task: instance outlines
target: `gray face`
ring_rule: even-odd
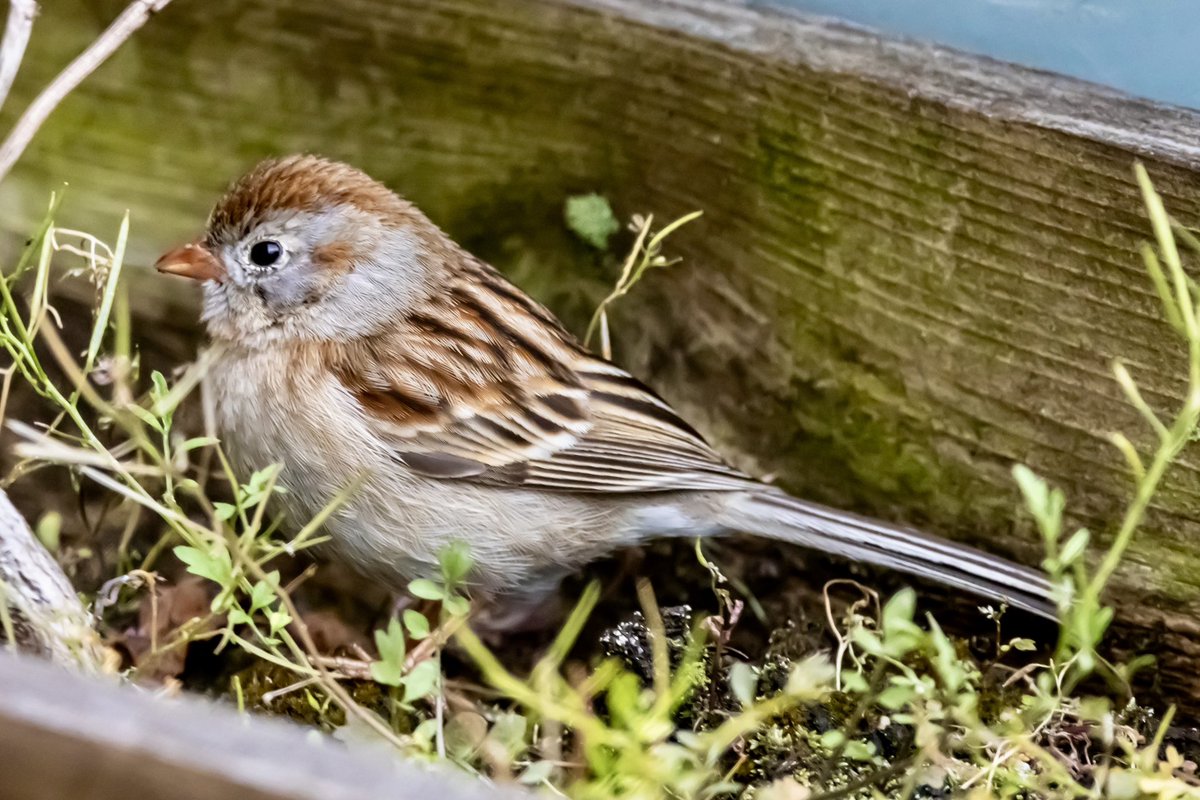
[[[278,341],[339,339],[375,333],[396,317],[422,290],[428,270],[414,234],[407,230],[388,227],[353,207],[341,206],[318,212],[282,211],[269,215],[252,230],[237,237],[215,233],[208,243],[228,274],[224,283],[206,283],[204,319],[214,337],[255,345]]]
[[[340,273],[350,271],[345,266],[324,264],[320,258],[321,249],[338,238],[339,215],[335,213],[277,212],[240,238],[218,238],[213,249],[227,270],[229,290],[254,296],[261,304],[261,311],[267,317],[279,320],[292,314],[299,308],[316,303],[333,287]]]

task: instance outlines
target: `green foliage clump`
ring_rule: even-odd
[[[584,242],[597,250],[604,251],[608,249],[610,239],[620,228],[620,224],[606,198],[598,194],[591,193],[568,197],[564,207],[564,218],[569,229]]]

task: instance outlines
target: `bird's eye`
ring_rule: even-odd
[[[261,267],[267,267],[273,265],[279,260],[283,253],[283,248],[277,241],[271,240],[265,240],[256,243],[252,246],[249,252],[250,261],[254,264]]]

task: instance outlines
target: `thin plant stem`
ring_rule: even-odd
[[[111,25],[78,56],[30,103],[0,147],[0,180],[6,177],[49,115],[79,84],[102,64],[128,39],[154,15],[166,7],[172,0],[134,0],[114,21]]]

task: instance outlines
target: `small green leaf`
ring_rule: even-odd
[[[847,671],[842,674],[841,681],[841,685],[846,692],[862,694],[867,692],[870,688],[866,679],[860,672],[854,671]]]
[[[465,616],[470,611],[470,605],[466,598],[459,595],[451,595],[443,598],[443,607],[446,613],[452,616],[457,617]]]
[[[1064,544],[1059,555],[1059,560],[1062,565],[1069,566],[1079,559],[1085,551],[1090,538],[1090,534],[1087,528],[1081,528],[1071,535]]]
[[[232,574],[233,570],[229,552],[223,549],[214,549],[211,553],[206,553],[196,548],[182,545],[174,548],[173,552],[187,567],[189,572],[208,579],[224,587],[229,586],[232,582]]]
[[[884,653],[884,647],[878,636],[874,633],[860,626],[852,629],[850,633],[850,637],[852,642],[870,654],[875,655],[879,655]]]
[[[457,587],[470,571],[473,565],[473,560],[470,554],[469,546],[464,542],[452,542],[441,555],[440,562],[444,584],[449,587]]]
[[[894,684],[880,692],[876,699],[879,704],[889,710],[894,711],[902,708],[911,702],[916,698],[916,693],[911,685],[903,684]]]
[[[857,740],[852,740],[846,743],[844,753],[847,758],[858,761],[872,761],[876,754],[874,742],[865,742]]]
[[[387,630],[375,630],[375,642],[380,658],[370,666],[372,676],[377,682],[391,686],[400,686],[404,679],[403,672],[406,654],[406,637],[399,621],[394,618],[389,621]]]
[[[1012,469],[1012,473],[1025,499],[1028,508],[1036,515],[1044,511],[1048,503],[1049,488],[1045,480],[1023,464],[1015,464]]]
[[[389,686],[401,686],[403,678],[403,666],[400,664],[396,664],[388,662],[377,661],[370,664],[370,672],[373,680],[381,684]]]
[[[247,484],[247,489],[260,491],[264,490],[267,485],[277,474],[279,469],[277,465],[270,465],[270,466],[260,469],[253,473]]]
[[[403,613],[403,623],[410,637],[417,640],[426,638],[430,632],[430,628],[428,618],[414,609],[406,609]]]
[[[564,216],[567,227],[584,242],[599,250],[607,250],[610,237],[620,229],[620,225],[607,199],[600,195],[593,193],[569,197],[565,202]]]
[[[822,734],[819,740],[821,745],[831,750],[843,745],[846,741],[845,733],[838,729],[831,729]]]
[[[140,406],[130,405],[126,408],[145,424],[161,434],[163,430],[161,421],[148,411]]]
[[[440,679],[439,665],[434,659],[428,659],[417,664],[404,676],[403,681],[405,688],[404,701],[408,703],[430,696],[434,691]]]
[[[252,589],[250,597],[251,603],[251,613],[260,609],[265,608],[272,604],[275,599],[275,592],[278,585],[279,575],[278,571],[274,571],[268,575],[268,581],[257,581]]]
[[[239,490],[239,499],[243,507],[254,507],[263,501],[268,488],[279,474],[280,466],[273,464],[254,473],[246,484]]]
[[[408,589],[411,594],[418,598],[428,600],[441,600],[444,596],[444,591],[442,587],[432,581],[425,579],[417,579],[409,582]]]
[[[291,616],[287,612],[280,609],[266,611],[266,616],[270,630],[272,635],[286,627],[292,620]]]
[[[1061,531],[1062,515],[1065,504],[1065,497],[1060,490],[1051,488],[1045,480],[1024,465],[1018,464],[1013,467],[1012,473],[1025,499],[1027,508],[1037,523],[1038,527],[1047,543],[1052,544],[1057,541]]]
[[[151,374],[152,387],[150,391],[151,398],[156,402],[160,400],[169,393],[169,388],[166,379],[160,371],[154,370]]]
[[[375,642],[381,661],[397,663],[403,665],[406,655],[406,637],[399,621],[394,618],[389,621],[387,630],[375,630]]]
[[[252,618],[241,607],[233,607],[228,612],[228,622],[233,625],[248,624],[252,622]]]
[[[968,674],[952,643],[931,615],[926,617],[929,627],[928,639],[933,646],[934,652],[932,663],[943,683],[952,691],[957,691],[968,681]]]
[[[911,628],[916,604],[916,596],[913,590],[906,588],[896,593],[885,605],[882,612],[881,628],[885,636],[899,632],[907,632]]]
[[[226,502],[215,502],[213,505],[215,517],[221,521],[230,521],[237,513],[237,506]]]

